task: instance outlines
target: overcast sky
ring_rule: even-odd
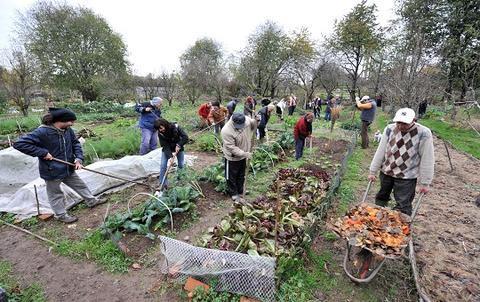
[[[207,37],[212,38],[221,44],[226,54],[235,54],[246,45],[248,36],[260,25],[269,19],[280,25],[287,33],[304,26],[309,29],[314,39],[319,40],[332,31],[335,19],[340,19],[352,9],[361,0],[295,0],[291,1],[277,0],[192,0],[158,1],[137,0],[133,1],[113,0],[66,0],[65,2],[90,8],[99,15],[105,18],[114,31],[120,34],[127,46],[129,58],[134,74],[145,75],[150,72],[157,74],[163,71],[171,71],[179,68],[179,56],[199,38]],[[18,11],[24,12],[36,2],[32,0],[0,0],[0,49],[8,48],[12,38],[12,29]],[[379,23],[384,26],[394,15],[393,10],[394,0],[369,0],[369,4],[373,3],[377,4]]]

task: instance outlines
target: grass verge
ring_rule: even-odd
[[[17,279],[13,276],[12,272],[12,268],[9,262],[0,260],[0,288],[6,291],[7,295],[7,300],[13,302],[40,302],[47,301],[45,297],[44,292],[40,285],[36,283],[30,285],[26,287],[22,287]]]

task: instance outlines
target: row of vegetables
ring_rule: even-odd
[[[248,202],[235,203],[233,211],[217,225],[209,230],[209,233],[201,238],[205,247],[231,251],[244,252],[252,255],[271,256],[294,256],[301,251],[302,244],[311,240],[307,231],[314,223],[317,216],[316,210],[320,205],[327,192],[329,184],[329,175],[323,171],[315,171],[303,169],[280,169],[268,192],[265,196],[259,196],[255,200]]]

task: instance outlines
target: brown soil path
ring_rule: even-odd
[[[421,283],[433,301],[480,301],[480,208],[476,206],[474,201],[480,193],[480,161],[466,155],[453,149],[449,148],[455,170],[451,171],[445,147],[441,140],[435,138],[435,174],[431,191],[425,197],[418,214],[413,232],[415,237],[415,249],[420,269]]]

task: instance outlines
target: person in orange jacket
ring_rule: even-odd
[[[228,111],[226,107],[221,106],[219,102],[218,101],[214,101],[213,103],[212,101],[212,107],[209,114],[208,119],[210,124],[215,126],[214,127],[214,132],[218,135],[225,124],[225,123],[228,118]]]
[[[211,107],[212,107],[211,102],[208,102],[201,105],[198,110],[198,114],[200,118],[201,122],[201,128],[203,128],[210,125],[210,123],[208,119],[209,113],[210,115]]]

